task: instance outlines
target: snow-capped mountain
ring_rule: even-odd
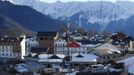
[[[106,24],[110,22],[111,21],[123,19],[125,19],[129,17],[134,14],[134,3],[128,2],[118,2],[114,3],[110,2],[101,2],[97,1],[87,2],[65,2],[67,3],[63,2],[49,3],[42,2],[39,0],[8,0],[15,4],[23,5],[27,5],[32,7],[37,10],[45,14],[46,15],[48,15],[55,19],[65,20],[69,19],[73,16],[77,14],[78,14],[75,23],[80,22],[78,21],[82,18],[87,19],[88,22],[93,23],[97,22],[100,23],[104,23],[102,24],[106,23]]]
[[[65,24],[64,24],[64,22],[50,18],[49,16],[47,16],[27,6],[20,6],[20,5],[15,5],[7,1],[2,1],[0,0],[0,15],[5,16],[10,19],[21,25],[22,27],[24,27],[25,29],[28,29],[32,31],[56,31],[62,27],[64,27]],[[5,23],[3,24],[3,22],[5,22],[5,21],[3,21],[3,19],[0,18],[0,30],[3,29],[5,30],[5,27],[7,27],[7,24],[6,24]],[[10,24],[10,20],[9,20],[8,26],[9,25],[8,28],[12,29],[14,27],[14,28],[17,28],[17,26],[14,25],[15,23],[14,22],[12,23],[12,21],[11,21],[11,24]],[[11,24],[13,24],[12,26]]]
[[[134,2],[124,1],[118,1],[114,3],[110,2],[102,1],[101,2],[97,1],[81,2],[58,2],[60,1],[53,3],[47,3],[43,2],[40,0],[7,0],[15,4],[20,5],[24,5],[29,6],[44,14],[49,16],[54,19],[56,19],[67,22],[71,22],[72,26],[77,27],[79,26],[87,30],[89,30],[106,31],[114,32],[121,31],[125,32],[127,34],[134,36],[134,30],[133,32],[134,22]]]

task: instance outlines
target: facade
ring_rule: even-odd
[[[37,38],[36,38],[38,42],[40,47],[45,47],[49,48],[48,54],[49,53],[51,53],[49,54],[54,53],[54,42],[58,37],[59,36],[57,32],[38,32],[37,34]]]
[[[25,59],[26,64],[27,64],[30,71],[38,72],[40,70],[48,68],[53,68],[54,69],[58,68],[59,69],[62,62],[63,62],[63,58],[66,56],[61,54],[55,54],[57,55],[53,54],[36,54],[34,55],[26,56]]]
[[[24,39],[20,37],[0,37],[0,58],[21,58],[22,54],[21,56],[21,41]]]
[[[32,47],[38,47],[39,45],[40,44],[36,41],[36,37],[27,37],[24,35],[20,36],[24,38],[23,39],[21,42],[22,51],[21,49],[22,52],[22,58],[25,58],[23,56],[25,56],[29,55],[30,51]]]
[[[31,47],[29,55],[30,54],[40,54],[45,53],[46,54],[49,50],[49,48],[41,47]]]
[[[134,39],[132,37],[128,36],[127,35],[120,32],[116,33],[110,35],[111,43],[117,47],[121,49],[121,51],[134,51]]]
[[[35,38],[36,37],[26,37],[24,34],[23,36],[17,37],[0,37],[0,57],[3,58],[19,58],[24,59],[24,56],[27,56],[30,52],[31,47],[37,47],[39,45]]]
[[[55,41],[54,45],[55,49],[54,47],[54,53],[57,54],[63,54],[68,55],[68,52],[70,56],[71,55],[77,53],[85,54],[89,52],[90,48],[89,46],[84,45],[84,47],[81,43],[74,41],[70,42],[68,46],[67,45],[67,41],[62,38],[58,39],[57,41]]]
[[[91,53],[87,54],[73,54],[70,62],[71,62],[72,66],[76,67],[80,67],[81,66],[86,67],[93,64],[97,64],[98,60],[96,59],[100,58],[96,55]]]
[[[80,40],[75,40],[75,41],[71,39],[68,46],[67,47],[67,43],[66,39],[62,38],[59,38],[59,39],[55,41],[54,45],[55,49],[54,47],[54,53],[57,54],[63,54],[67,55],[69,51],[70,56],[71,55],[77,53],[86,54],[91,51],[94,47],[98,46],[104,42],[94,41],[87,40],[83,39],[85,40],[81,39],[83,40],[78,39]]]
[[[130,51],[134,51],[134,41],[132,40],[129,41],[128,50]]]
[[[89,37],[84,35],[83,35],[77,31],[73,31],[75,32],[69,32],[69,36],[74,40],[78,40],[89,39]],[[64,32],[64,33],[59,36],[63,37],[67,37],[67,32]]]
[[[120,50],[118,50],[120,49],[115,46],[109,43],[105,43],[101,45],[95,48],[93,48],[95,49],[91,52],[99,56],[101,58],[98,59],[100,63],[101,62],[106,62],[111,61],[115,61],[119,59],[120,56],[121,58],[121,54],[122,54]]]

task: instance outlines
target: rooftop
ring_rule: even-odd
[[[11,42],[18,41],[22,41],[24,39],[21,37],[0,37],[0,41],[10,42],[13,41]]]
[[[39,32],[38,31],[37,36],[56,36],[57,32]]]
[[[35,53],[42,53],[47,52],[48,48],[44,47],[32,47],[30,51],[30,52]]]

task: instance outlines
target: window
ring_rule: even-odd
[[[113,58],[116,58],[116,56],[113,56]]]
[[[40,40],[44,40],[44,38],[40,38]]]
[[[14,47],[10,46],[11,49],[14,49],[12,48]]]
[[[62,45],[65,46],[65,44]]]
[[[45,40],[48,40],[48,38],[45,38]]]
[[[107,59],[110,59],[109,55],[108,57],[107,55]]]
[[[28,43],[28,46],[30,46],[30,43]]]
[[[49,37],[49,40],[53,40],[52,36],[50,39]]]

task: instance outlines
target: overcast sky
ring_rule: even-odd
[[[121,1],[133,1],[134,3],[134,0],[40,0],[42,1],[49,2],[50,3],[58,1],[66,2],[73,1],[78,1],[82,2],[89,1],[108,1],[112,2]]]

